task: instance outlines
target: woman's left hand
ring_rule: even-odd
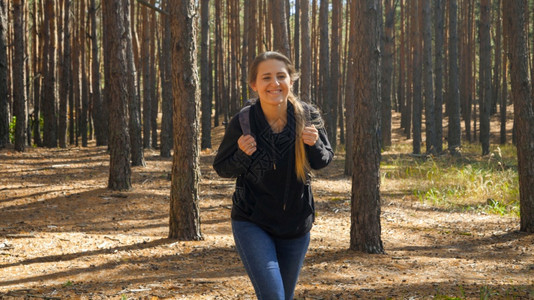
[[[319,135],[318,131],[314,125],[310,125],[312,126],[304,127],[302,134],[302,139],[304,143],[310,146],[314,146],[317,141],[319,137]]]

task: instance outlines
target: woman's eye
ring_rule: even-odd
[[[264,77],[263,80],[267,80],[266,81],[271,79],[269,78],[271,77]]]

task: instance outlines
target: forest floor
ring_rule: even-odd
[[[145,151],[147,167],[133,167],[132,191],[116,192],[107,189],[109,158],[105,147],[91,146],[86,148],[51,149],[31,148],[22,154],[6,148],[0,151],[0,299],[255,299],[252,286],[236,253],[230,227],[230,210],[234,181],[218,177],[211,167],[215,151],[201,152],[200,208],[204,240],[188,242],[167,239],[171,159],[161,158],[156,150]],[[519,220],[516,216],[490,214],[478,211],[463,211],[442,209],[420,201],[406,187],[405,179],[386,179],[382,184],[382,238],[386,254],[374,255],[349,251],[351,181],[343,175],[344,157],[339,154],[330,166],[318,172],[313,184],[316,199],[317,215],[310,246],[295,295],[300,299],[534,299],[534,236],[519,232]],[[224,130],[220,127],[214,130],[214,145],[218,145]],[[400,154],[386,152],[383,156]]]

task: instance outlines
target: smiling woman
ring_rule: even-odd
[[[267,52],[260,54],[251,64],[248,81],[251,88],[258,94],[259,98],[248,110],[251,134],[246,134],[239,122],[239,113],[231,120],[219,149],[213,165],[218,174],[223,177],[237,177],[236,188],[233,196],[232,227],[237,250],[254,287],[259,299],[293,299],[294,291],[310,239],[310,231],[315,217],[313,196],[310,185],[310,169],[320,169],[329,164],[333,155],[324,127],[318,122],[307,124],[308,118],[304,111],[310,112],[310,120],[320,121],[319,113],[309,105],[301,102],[291,93],[291,88],[298,75],[288,58],[277,52]]]

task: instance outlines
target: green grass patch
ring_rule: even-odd
[[[386,185],[396,181],[409,189],[416,198],[425,203],[429,203],[438,207],[454,210],[471,210],[503,215],[512,215],[519,216],[519,185],[517,169],[516,150],[514,146],[510,145],[493,147],[491,154],[486,156],[479,155],[480,147],[476,145],[468,145],[462,148],[462,156],[456,156],[445,155],[439,156],[418,156],[410,155],[411,148],[400,146],[389,154],[385,153],[381,164],[382,184]]]

